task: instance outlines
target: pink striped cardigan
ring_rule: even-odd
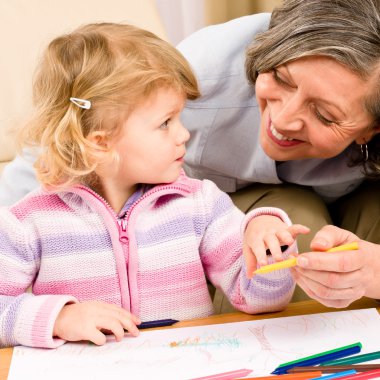
[[[55,347],[65,342],[52,337],[54,322],[62,307],[68,302],[79,302],[87,300],[100,300],[121,306],[145,320],[171,318],[181,320],[208,316],[213,313],[212,301],[207,288],[206,277],[217,287],[221,288],[235,308],[248,313],[259,313],[279,310],[285,307],[289,301],[295,286],[289,270],[282,270],[248,280],[245,273],[245,265],[242,255],[242,232],[250,218],[263,214],[274,214],[290,224],[288,217],[282,210],[271,208],[257,209],[246,216],[233,205],[229,197],[208,180],[201,181],[182,176],[172,184],[155,186],[134,203],[120,226],[114,212],[100,196],[84,186],[77,186],[68,191],[55,193],[37,190],[9,208],[0,208],[0,346],[23,345],[39,347]],[[296,250],[295,244],[287,249],[286,255]],[[25,292],[32,285],[33,293]]]

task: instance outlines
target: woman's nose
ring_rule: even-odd
[[[304,122],[304,118],[306,110],[303,104],[298,97],[294,93],[290,96],[286,97],[272,105],[270,115],[272,122],[276,128],[291,131],[289,130],[296,131],[302,129]]]

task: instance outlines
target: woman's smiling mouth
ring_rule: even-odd
[[[285,147],[294,146],[299,144],[303,142],[302,141],[288,137],[285,136],[276,130],[272,123],[270,117],[269,120],[267,130],[268,135],[272,141],[273,141],[278,145]]]

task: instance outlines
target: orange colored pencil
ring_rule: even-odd
[[[322,376],[322,372],[316,369],[315,371],[296,373],[280,375],[266,376],[264,377],[246,378],[240,380],[294,380],[305,380]]]

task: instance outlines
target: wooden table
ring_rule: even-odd
[[[300,315],[347,310],[351,310],[365,308],[377,308],[380,313],[380,303],[370,299],[364,298],[355,302],[345,309],[335,309],[326,307],[313,300],[293,303],[289,304],[285,311],[280,312],[260,314],[261,315],[251,315],[240,312],[216,315],[204,318],[180,322],[171,327],[164,327],[167,329],[178,327],[184,327],[204,325],[255,320]],[[7,348],[5,349],[0,349],[0,380],[7,380],[12,354],[12,348]]]

